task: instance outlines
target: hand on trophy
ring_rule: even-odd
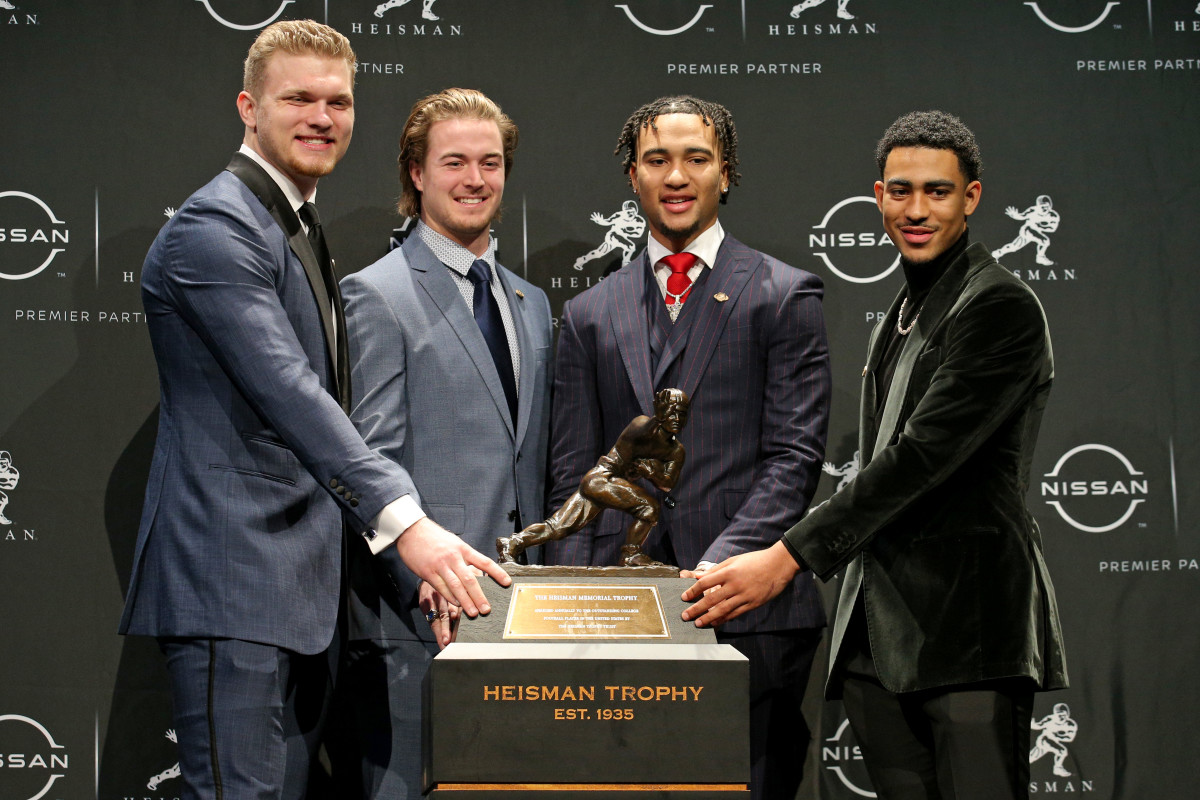
[[[508,586],[512,579],[493,560],[477,552],[456,535],[444,529],[426,516],[410,526],[397,540],[395,546],[404,564],[450,602],[461,607],[463,612],[472,617],[490,612],[490,608],[477,579],[477,574],[486,573],[503,586]]]
[[[434,589],[428,582],[422,581],[418,589],[419,606],[430,625],[439,645],[439,649],[443,649],[456,638],[461,609],[452,603]]]
[[[769,548],[733,556],[699,575],[696,583],[683,592],[682,600],[694,603],[682,612],[684,621],[694,621],[698,627],[717,626],[760,606],[780,593],[800,570],[800,566],[781,542],[777,542]]]

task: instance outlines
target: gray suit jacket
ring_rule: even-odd
[[[517,330],[521,357],[518,416],[513,426],[498,374],[477,323],[449,273],[416,234],[383,259],[342,281],[352,368],[353,420],[372,449],[403,468],[406,489],[430,517],[483,553],[495,555],[495,538],[542,518],[549,419],[552,320],[546,294],[501,266],[498,271]],[[430,627],[416,607],[417,578],[391,556],[371,560],[360,543],[351,542],[351,638],[432,640]]]
[[[234,159],[252,165],[259,196],[230,172],[224,172],[188,199],[157,236],[142,269],[142,294],[162,389],[158,432],[120,632],[170,637],[228,637],[314,653],[327,647],[335,631],[340,596],[343,520],[361,532],[387,503],[399,496],[400,470],[368,449],[334,396],[328,331],[335,329],[330,301],[298,219],[264,171],[240,155]]]
[[[915,326],[903,346],[881,416],[876,416],[875,370],[882,356],[887,327],[895,324],[903,292],[873,334],[863,380],[860,438],[862,465],[855,479],[786,533],[789,543],[823,580],[846,568],[831,644],[830,664],[834,666],[856,598],[863,596],[874,663],[884,687],[896,693],[1010,677],[1030,677],[1045,689],[1066,686],[1066,669],[1054,590],[1044,562],[1039,528],[1025,505],[1034,446],[1053,375],[1052,351],[1045,315],[1034,293],[994,260],[984,246],[975,242],[964,251],[930,290]]]

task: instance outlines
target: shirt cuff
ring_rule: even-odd
[[[410,495],[403,495],[387,505],[372,522],[371,529],[364,534],[372,554],[377,555],[393,543],[413,524],[426,516],[417,503]]]

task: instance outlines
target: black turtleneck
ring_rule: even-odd
[[[907,328],[919,313],[930,290],[969,244],[969,230],[965,230],[959,239],[944,252],[928,262],[914,263],[901,257],[901,265],[905,276],[907,303],[904,307],[904,323]],[[885,332],[887,338],[883,354],[876,368],[876,415],[880,413],[886,401],[900,353],[906,337],[900,335],[896,324],[891,324]]]

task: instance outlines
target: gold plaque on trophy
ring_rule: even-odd
[[[671,639],[657,585],[567,584],[517,583],[512,588],[513,592],[503,634],[505,639]]]

